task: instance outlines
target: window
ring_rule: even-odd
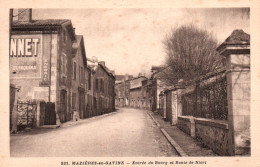
[[[62,32],[63,42],[65,44],[67,40],[66,32],[63,28]]]
[[[63,71],[63,67],[64,61],[63,63],[64,59],[63,61],[63,55],[62,53],[60,60],[60,72],[63,73],[64,69]]]
[[[88,75],[88,89],[91,90],[91,72],[89,72]]]
[[[61,73],[65,74],[66,76],[67,72],[67,58],[66,54],[62,53],[61,60]]]
[[[103,92],[103,79],[100,79],[100,91]]]
[[[74,62],[73,67],[73,79],[76,80],[76,73],[77,75],[76,71],[77,69],[76,62]]]
[[[84,83],[84,74],[83,67],[81,67],[81,83]]]
[[[72,93],[72,109],[75,109],[76,107],[76,93]]]
[[[98,86],[99,86],[98,82],[98,78],[96,78],[96,84],[95,82],[96,86],[96,90],[98,90]]]
[[[104,78],[100,78],[100,91],[104,93]]]
[[[81,80],[81,70],[79,65],[78,68],[79,66],[78,72],[79,70],[79,83]]]
[[[84,82],[84,74],[83,67],[79,66],[79,82],[82,83]]]

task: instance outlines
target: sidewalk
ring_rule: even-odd
[[[16,136],[28,134],[37,134],[51,131],[55,129],[58,129],[65,128],[73,126],[80,125],[84,123],[90,122],[94,120],[98,120],[103,118],[104,117],[117,113],[116,110],[115,111],[108,113],[104,113],[104,114],[91,117],[82,119],[80,119],[77,121],[70,120],[66,122],[62,123],[58,125],[43,125],[38,127],[32,128],[25,128],[25,129],[14,134],[10,134],[10,136]]]
[[[176,150],[182,156],[198,156],[196,157],[203,156],[219,156],[210,149],[208,148],[198,141],[194,139],[190,136],[179,129],[175,126],[171,126],[169,122],[164,121],[162,118],[159,114],[148,111],[148,113],[153,119],[162,132],[173,146]]]

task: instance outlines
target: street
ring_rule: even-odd
[[[78,124],[70,126],[63,126],[57,129],[41,129],[10,136],[10,147],[11,157],[90,157],[130,157],[137,156],[155,157],[178,156],[176,152],[168,142],[159,129],[150,117],[145,110],[132,109],[128,108],[121,108],[115,112],[105,115],[83,120]]]

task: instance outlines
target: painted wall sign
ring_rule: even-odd
[[[49,73],[50,75],[49,68],[50,68],[49,64],[49,60],[48,58],[44,58],[43,65],[43,73],[42,71],[43,75],[42,78],[42,82],[40,82],[40,86],[49,86],[50,84],[50,78],[49,80],[50,76]]]
[[[38,53],[38,45],[40,41],[40,39],[38,38],[12,38],[10,42],[10,57],[30,57],[34,56],[36,57]]]
[[[42,68],[43,56],[42,43],[43,45],[42,39],[42,35],[40,34],[15,34],[17,35],[12,35],[10,41],[10,50],[9,54],[10,64],[10,78],[41,78],[42,76]]]

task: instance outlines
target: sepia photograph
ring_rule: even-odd
[[[163,157],[168,156],[250,156],[250,8],[244,8],[143,9],[10,9],[10,144],[10,155],[17,157],[102,156],[149,156]]]
[[[10,5],[6,8],[2,27],[5,27],[5,55],[10,54],[1,59],[1,77],[5,76],[1,86],[5,91],[0,91],[7,104],[2,108],[2,125],[6,127],[1,132],[1,142],[4,148],[1,152],[0,166],[47,166],[169,166],[219,166],[223,164],[230,166],[239,166],[248,161],[248,166],[260,165],[254,158],[259,147],[254,140],[259,136],[256,111],[254,104],[259,102],[256,93],[259,89],[254,79],[260,76],[256,68],[256,41],[259,37],[254,27],[257,23],[255,18],[258,11],[252,8],[252,4],[236,6],[228,5],[204,7],[199,5],[179,6],[128,6],[123,1],[119,4],[107,6],[85,6],[80,2],[77,7],[66,5],[61,7],[41,5]]]

